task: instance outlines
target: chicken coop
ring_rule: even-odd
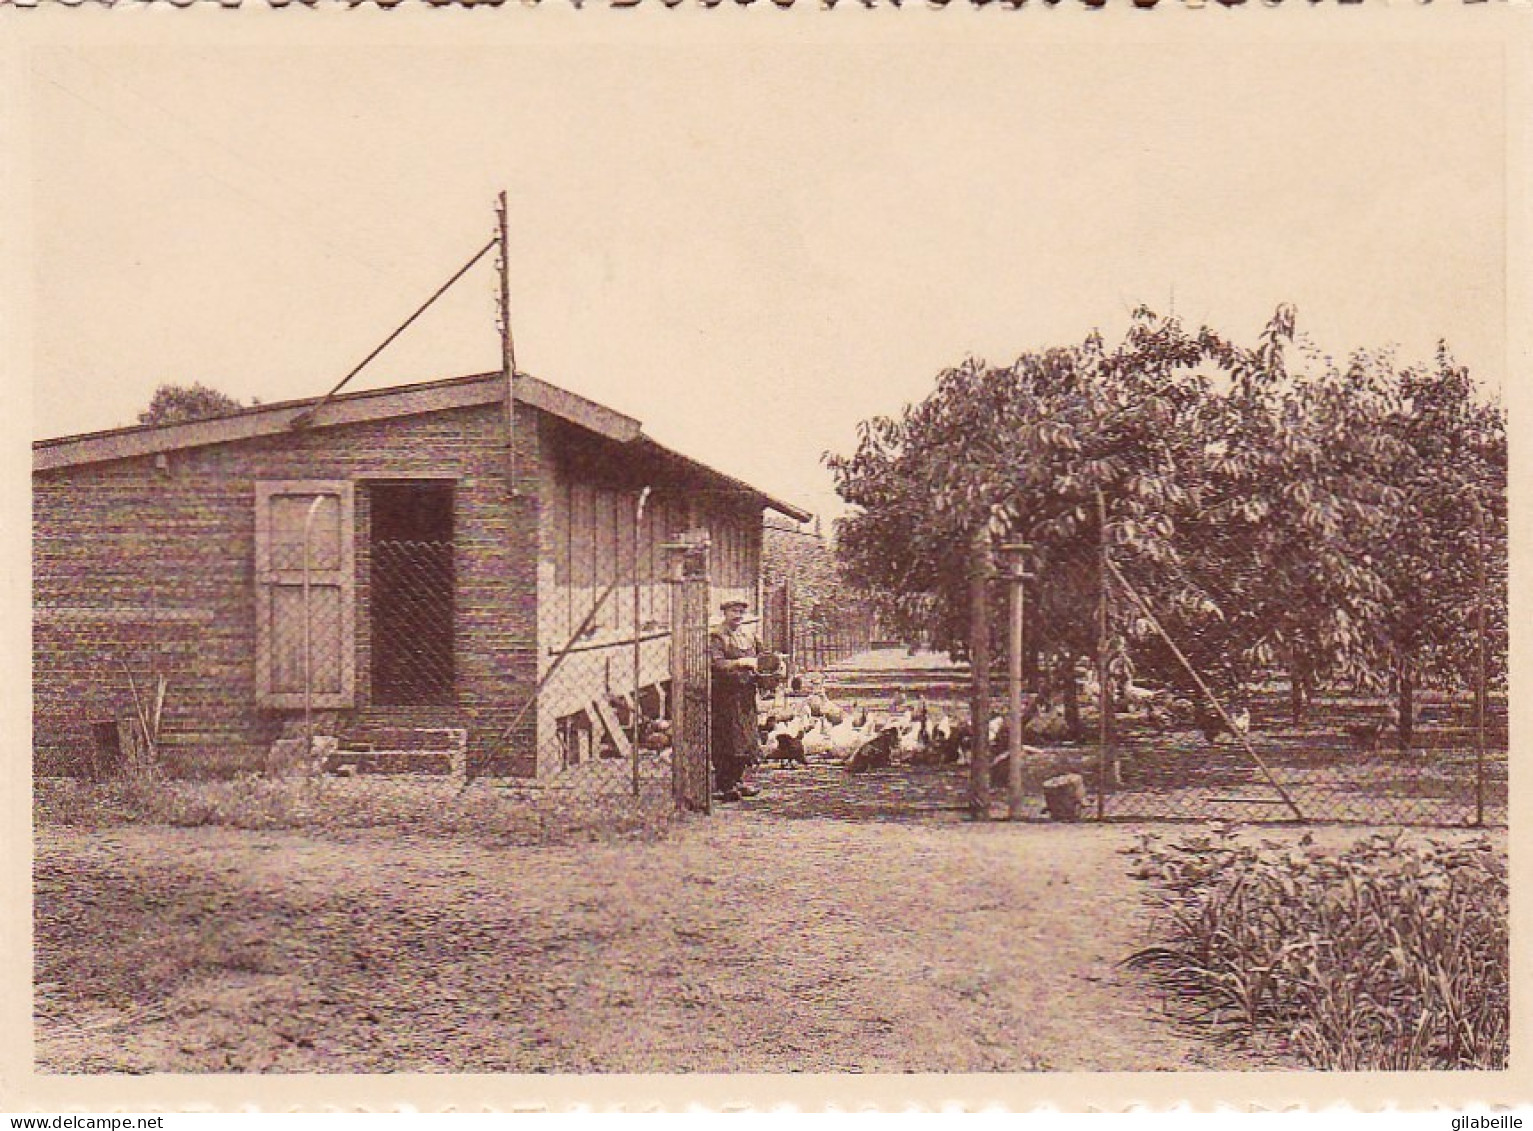
[[[712,603],[738,596],[760,616],[761,521],[768,509],[802,522],[808,514],[648,438],[637,420],[523,374],[508,412],[505,378],[495,373],[253,408],[211,419],[44,440],[33,445],[34,749],[38,773],[78,772],[102,758],[104,723],[151,716],[158,757],[169,773],[212,775],[263,768],[276,744],[305,721],[344,750],[461,762],[470,772],[540,780],[621,748],[636,713],[659,713],[666,707],[670,625],[664,549],[687,532],[710,540]]]

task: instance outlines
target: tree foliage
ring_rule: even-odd
[[[184,423],[229,414],[245,407],[236,399],[198,382],[190,385],[163,383],[158,386],[147,409],[138,414],[138,423],[146,425]]]
[[[838,624],[838,619],[856,602],[856,597],[844,581],[834,553],[822,538],[814,534],[769,526],[764,527],[762,561],[763,583],[769,588],[788,583],[794,621],[801,626],[818,630],[830,630]]]
[[[1386,353],[1359,352],[1341,367],[1296,339],[1294,309],[1281,306],[1252,347],[1141,308],[1121,341],[1110,347],[1095,333],[1077,345],[1028,353],[1002,368],[971,359],[939,375],[932,394],[899,414],[861,423],[854,453],[825,456],[839,493],[855,509],[838,525],[838,545],[851,583],[889,594],[902,628],[954,649],[967,645],[968,549],[974,531],[1031,543],[1038,614],[1033,646],[1073,662],[1098,651],[1096,619],[1102,545],[1206,681],[1233,695],[1263,674],[1286,673],[1298,715],[1310,688],[1339,680],[1407,682],[1418,673],[1461,680],[1478,647],[1473,621],[1487,592],[1491,629],[1504,633],[1506,440],[1502,410],[1476,399],[1468,374],[1442,348],[1433,367],[1400,369]],[[1191,680],[1134,603],[1118,593],[1110,646],[1152,677],[1185,688]],[[1482,546],[1491,584],[1478,583]]]

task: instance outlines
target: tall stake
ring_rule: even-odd
[[[1107,571],[1133,602],[1149,625],[1163,641],[1190,677],[1207,702],[1216,712],[1226,728],[1238,741],[1254,764],[1261,770],[1267,780],[1299,821],[1306,819],[1294,800],[1277,779],[1265,762],[1257,753],[1245,731],[1235,725],[1222,704],[1209,688],[1196,669],[1164,628],[1147,602],[1108,559],[1104,559]]]
[[[1024,805],[1022,764],[1023,737],[1022,732],[1022,714],[1023,661],[1026,565],[1025,555],[1031,547],[1024,543],[1005,543],[1002,548],[1006,552],[1010,587],[1010,623],[1008,661],[1008,723],[1009,729],[1008,818],[1014,820],[1022,818]]]
[[[970,578],[971,592],[971,622],[969,648],[972,678],[971,718],[973,731],[969,791],[969,808],[972,818],[987,821],[989,814],[989,792],[990,762],[988,735],[990,708],[990,662],[988,600],[988,586],[992,570],[990,539],[987,525],[982,521],[972,537]]]
[[[1484,512],[1477,497],[1473,501],[1476,530],[1477,569],[1476,623],[1477,635],[1476,718],[1476,826],[1483,826],[1485,805],[1485,769],[1487,694],[1486,590],[1488,585],[1484,530]]]
[[[1110,752],[1111,732],[1110,714],[1112,705],[1108,666],[1109,606],[1108,571],[1110,567],[1106,527],[1107,521],[1104,493],[1098,488],[1095,492],[1099,524],[1100,582],[1098,617],[1097,665],[1099,689],[1099,762],[1097,801],[1097,816],[1099,821],[1105,819],[1105,797],[1109,782],[1108,769],[1111,760],[1115,781],[1117,767],[1114,753]]]
[[[519,493],[515,444],[515,412],[517,375],[509,303],[509,257],[507,203],[506,192],[499,193],[497,207],[499,254],[499,318],[502,347],[502,363],[505,385],[504,411],[507,473],[511,496],[516,497]]]
[[[311,592],[310,572],[311,568],[311,534],[313,521],[323,500],[323,495],[316,495],[309,506],[305,519],[303,531],[302,564],[304,683],[304,733],[306,746],[303,755],[303,765],[307,766],[313,757],[314,739],[312,715],[312,695],[313,673]]]

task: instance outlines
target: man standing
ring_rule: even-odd
[[[723,624],[710,633],[709,644],[711,675],[711,756],[715,774],[715,800],[734,801],[759,794],[759,789],[744,783],[743,778],[748,767],[760,759],[757,713],[756,679],[758,660],[762,650],[758,636],[743,624],[749,606],[745,600],[729,600],[722,603]]]

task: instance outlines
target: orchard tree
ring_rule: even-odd
[[[1312,357],[1309,370],[1291,371],[1287,360],[1294,343],[1293,311],[1281,307],[1253,353],[1228,357],[1233,381],[1219,405],[1223,435],[1206,443],[1206,461],[1189,487],[1196,504],[1178,520],[1184,563],[1218,611],[1219,647],[1233,654],[1240,669],[1287,672],[1293,721],[1300,721],[1310,693],[1318,683],[1365,670],[1371,656],[1367,625],[1379,616],[1388,591],[1367,552],[1371,533],[1384,521],[1391,498],[1384,475],[1394,450],[1383,424],[1395,401],[1386,375],[1361,356],[1343,373],[1326,360]]]
[[[1440,345],[1434,367],[1400,373],[1398,402],[1387,426],[1398,447],[1389,480],[1395,497],[1390,520],[1376,531],[1372,550],[1389,590],[1389,602],[1376,627],[1376,642],[1389,669],[1396,696],[1397,731],[1401,749],[1409,749],[1414,719],[1414,694],[1423,678],[1475,687],[1480,646],[1479,613],[1485,609],[1490,679],[1504,678],[1507,649],[1507,443],[1505,414],[1500,406],[1477,399],[1469,373]]]
[[[933,394],[895,419],[884,417],[863,423],[854,455],[826,457],[842,497],[857,508],[837,529],[849,571],[859,585],[922,596],[938,621],[932,627],[941,645],[965,647],[969,540],[976,529],[1033,543],[1041,584],[1045,646],[1054,650],[1071,695],[1076,657],[1096,651],[1095,594],[1101,591],[1095,551],[1105,538],[1116,555],[1183,600],[1206,604],[1206,595],[1188,593],[1173,540],[1176,514],[1187,506],[1184,464],[1201,460],[1202,437],[1209,427],[1209,369],[1229,347],[1207,331],[1191,335],[1177,322],[1140,310],[1121,344],[1109,350],[1097,334],[1075,347],[1025,354],[1009,367],[995,369],[973,359],[940,375]]]
[[[766,525],[763,531],[762,564],[763,583],[769,588],[786,583],[789,588],[792,617],[795,623],[817,630],[828,631],[841,626],[860,609],[861,598],[846,584],[834,554],[820,534]]]

